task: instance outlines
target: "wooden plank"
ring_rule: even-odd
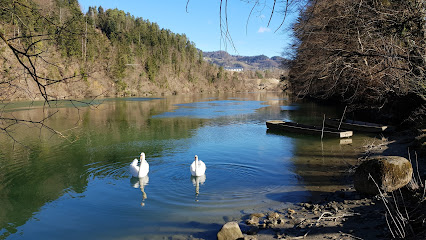
[[[334,128],[324,128],[315,126],[296,123],[290,122],[286,122],[279,120],[270,120],[266,122],[267,127],[270,129],[280,130],[285,131],[299,133],[315,134],[320,135],[323,133],[326,136],[330,136],[342,138],[349,137],[353,136],[353,132],[351,131],[338,130]]]
[[[391,127],[384,125],[378,124],[359,121],[356,121],[347,119],[342,122],[340,128],[341,129],[351,130],[356,131],[365,132],[378,133],[391,130]],[[340,126],[340,120],[338,119],[332,119],[328,118],[330,119],[326,119],[325,124],[329,126],[336,127]]]

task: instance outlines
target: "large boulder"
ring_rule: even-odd
[[[392,192],[404,186],[409,183],[412,177],[413,169],[411,163],[405,158],[397,156],[375,156],[361,163],[356,170],[354,177],[354,188],[360,193],[375,195],[379,193],[378,187],[383,192]],[[369,176],[370,174],[374,181]]]
[[[239,226],[237,222],[227,222],[218,233],[217,235],[217,239],[220,240],[229,240],[244,239],[244,235],[243,235]]]

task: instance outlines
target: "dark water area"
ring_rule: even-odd
[[[208,238],[214,237],[224,223],[231,220],[237,220],[250,213],[286,207],[290,204],[307,200],[316,194],[341,189],[341,184],[333,180],[336,175],[343,174],[355,161],[360,147],[375,136],[356,135],[350,139],[341,140],[316,136],[271,132],[266,129],[265,121],[275,119],[321,125],[324,114],[328,117],[339,117],[343,109],[306,102],[301,103],[291,102],[284,93],[248,93],[240,94],[174,96],[159,98],[132,98],[99,100],[97,105],[89,107],[84,104],[59,103],[48,109],[43,109],[41,104],[16,103],[8,104],[6,114],[16,117],[37,120],[52,115],[46,122],[48,126],[62,133],[66,138],[61,137],[45,129],[41,130],[31,125],[16,125],[9,129],[16,141],[4,135],[0,136],[0,239],[162,239],[174,236]],[[149,175],[143,179],[132,178],[128,168],[131,161],[139,156],[143,151],[150,166]],[[191,177],[189,168],[195,154],[207,164],[206,175],[200,178]]]

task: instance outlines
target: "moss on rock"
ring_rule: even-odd
[[[357,191],[361,193],[374,195],[379,193],[379,189],[384,192],[392,192],[404,186],[409,183],[412,177],[413,170],[410,162],[405,158],[397,156],[377,156],[369,159],[360,164],[357,169],[354,176],[354,186]]]

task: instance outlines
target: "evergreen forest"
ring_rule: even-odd
[[[229,72],[220,67],[211,64],[203,60],[203,53],[183,34],[174,33],[167,29],[162,28],[157,24],[141,17],[136,17],[117,9],[104,9],[100,7],[90,7],[86,13],[82,12],[77,0],[64,1],[60,0],[6,0],[1,2],[0,13],[0,37],[4,41],[0,42],[1,89],[0,97],[2,101],[21,99],[43,100],[72,99],[117,96],[137,96],[159,94],[173,94],[194,92],[238,91],[251,90],[255,85],[245,83],[242,79],[258,78],[259,74],[250,71],[243,73]]]

